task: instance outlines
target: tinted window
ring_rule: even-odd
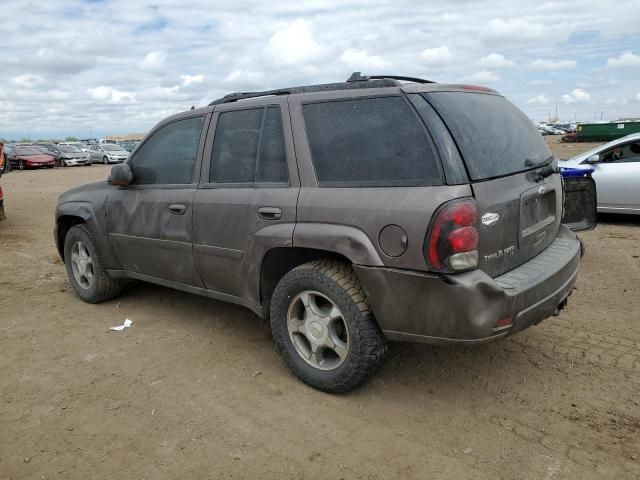
[[[194,166],[196,161],[198,146],[203,125],[204,117],[196,117],[174,122],[162,127],[151,136],[137,152],[131,163],[135,184],[188,184],[192,182]]]
[[[545,162],[552,155],[544,140],[530,120],[518,109],[502,96],[462,92],[437,92],[424,95],[442,117],[450,130],[460,150],[472,180],[478,180],[507,175],[530,169],[524,162],[535,163]]]
[[[288,178],[284,144],[282,121],[279,107],[269,107],[253,109],[225,112],[220,115],[215,134],[210,181],[217,183],[234,183],[253,184],[257,182],[270,183],[286,183]]]
[[[605,151],[600,154],[600,161],[606,163],[614,162],[619,163],[640,162],[640,141],[627,144],[623,144]]]
[[[441,183],[441,174],[425,131],[411,108],[402,97],[381,97],[306,104],[302,107],[317,178],[320,185],[368,185],[372,186],[397,185],[432,185]]]

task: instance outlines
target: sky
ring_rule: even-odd
[[[612,119],[640,116],[640,28],[638,0],[562,2],[500,1],[462,1],[298,0],[173,1],[167,0],[2,0],[2,29],[0,37],[0,138],[60,138],[74,136],[82,138],[145,132],[167,115],[205,104],[228,93],[344,80],[353,72],[416,76],[441,82],[482,84],[498,90],[536,122],[544,120],[557,109],[561,121]]]

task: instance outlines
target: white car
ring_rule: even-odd
[[[640,214],[640,133],[635,133],[615,140],[561,162],[559,167],[575,167],[589,165],[595,169],[592,175],[597,187],[598,212],[609,213]]]

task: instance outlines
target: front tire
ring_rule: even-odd
[[[107,156],[103,157],[103,164],[107,165],[109,162],[108,158],[106,157]]]
[[[66,235],[64,245],[64,252],[65,264],[70,283],[78,296],[88,303],[99,303],[115,297],[121,292],[123,284],[122,280],[112,278],[108,273],[97,250],[89,228],[82,223],[71,228]]]
[[[360,283],[350,265],[335,260],[320,260],[304,264],[287,273],[279,282],[271,300],[271,327],[275,343],[288,366],[299,379],[316,389],[330,393],[344,393],[356,388],[370,379],[383,362],[387,349],[386,341],[373,316]]]
[[[18,164],[18,166],[19,170],[23,170],[25,169],[25,165],[23,161],[21,159]]]

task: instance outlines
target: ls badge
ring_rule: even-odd
[[[482,225],[483,224],[488,226],[491,225],[499,220],[500,216],[498,213],[485,213],[481,218]]]

